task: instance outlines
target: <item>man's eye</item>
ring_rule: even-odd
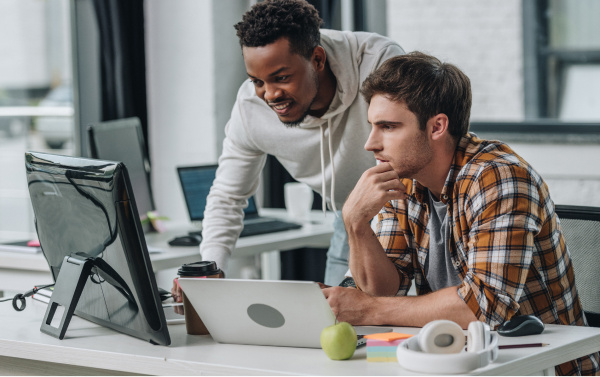
[[[260,86],[262,85],[262,81],[257,79],[249,79],[254,85],[255,86]]]
[[[282,82],[288,79],[290,77],[286,75],[287,76],[278,76],[276,77],[276,81],[281,82]]]

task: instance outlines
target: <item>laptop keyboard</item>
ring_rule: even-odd
[[[278,220],[267,220],[255,222],[244,223],[244,227],[240,235],[240,237],[252,236],[257,235],[289,230],[293,229],[297,229],[302,227],[302,225],[295,223]],[[196,231],[190,231],[188,235],[202,235],[201,229]]]
[[[300,228],[302,225],[294,223],[275,220],[271,221],[266,221],[250,223],[245,223],[242,231],[239,237],[251,236],[256,235],[276,232]]]

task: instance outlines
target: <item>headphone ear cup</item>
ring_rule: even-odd
[[[439,354],[446,353],[457,353],[462,351],[464,347],[464,334],[461,327],[455,322],[447,320],[438,320],[427,323],[421,330],[418,335],[418,344],[421,351],[428,353],[435,353]]]
[[[467,343],[467,351],[472,352],[478,352],[483,350],[487,348],[490,344],[491,338],[490,327],[486,323],[478,321],[474,321],[469,324],[468,328]]]

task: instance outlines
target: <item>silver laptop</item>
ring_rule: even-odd
[[[314,282],[298,281],[276,281],[260,280],[179,278],[179,283],[206,326],[215,341],[223,343],[320,348],[320,335],[323,328],[335,324],[335,317],[318,284]]]

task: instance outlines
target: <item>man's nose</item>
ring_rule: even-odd
[[[381,150],[381,147],[377,137],[373,131],[371,131],[371,132],[364,147],[365,150],[370,151],[376,151]]]
[[[264,100],[268,102],[275,102],[278,98],[282,97],[282,92],[278,86],[276,85],[269,85],[265,84],[264,89]]]

